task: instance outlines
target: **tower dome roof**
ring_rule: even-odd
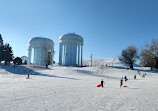
[[[50,39],[41,37],[33,37],[35,38],[31,38],[29,41],[29,44],[34,47],[43,47],[43,45],[47,45],[45,44],[52,46],[54,46],[54,42]]]
[[[83,42],[83,38],[80,36],[74,33],[70,33],[60,36],[59,40],[73,40]]]

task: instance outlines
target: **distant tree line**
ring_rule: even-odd
[[[156,68],[158,69],[158,39],[153,39],[151,43],[146,43],[144,47],[140,50],[140,54],[137,47],[133,46],[129,46],[125,49],[123,49],[120,58],[119,56],[119,60],[128,65],[129,65],[129,67],[133,70],[134,70],[133,65],[139,58],[140,62],[140,66],[141,65],[145,67],[150,67],[152,71],[155,67]]]
[[[13,52],[12,48],[9,44],[9,43],[4,44],[3,41],[1,34],[0,35],[0,63],[3,61],[5,61],[5,65],[6,65],[12,61],[13,61]]]

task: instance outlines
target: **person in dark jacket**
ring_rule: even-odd
[[[120,82],[120,88],[123,84],[123,79],[121,79]]]
[[[134,79],[136,79],[136,75],[135,74]]]
[[[102,78],[101,84],[103,88],[103,84],[105,84]]]
[[[126,82],[128,80],[126,76],[124,78]]]

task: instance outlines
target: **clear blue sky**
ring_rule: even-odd
[[[56,53],[55,55],[55,59],[58,63],[59,43],[59,38],[60,36],[69,32],[74,32],[79,35],[81,35],[84,39],[83,55],[83,59],[90,59],[90,54],[92,53],[94,58],[96,59],[117,58],[121,53],[122,49],[123,49],[130,45],[134,45],[140,48],[146,42],[150,41],[154,38],[158,38],[158,0],[0,0],[0,32],[2,35],[4,42],[10,43],[13,48],[14,54],[16,56],[20,56],[27,55],[28,44],[28,40],[33,37],[41,36],[49,38],[53,40],[55,44],[55,49]]]

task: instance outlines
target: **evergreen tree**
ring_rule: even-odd
[[[3,45],[3,40],[1,34],[0,35],[0,45]]]
[[[13,54],[12,47],[8,44],[6,43],[4,46],[3,52],[4,54],[4,59],[3,60],[5,61],[5,65],[7,65],[8,62],[13,61]]]
[[[1,61],[5,61],[6,66],[7,64],[7,63],[13,60],[13,54],[12,47],[8,44],[6,43],[4,46],[3,41],[1,34],[0,35],[0,64],[1,62]]]
[[[4,56],[3,51],[4,47],[3,44],[3,40],[1,34],[0,35],[0,64],[2,60],[3,62],[3,54]]]
[[[13,61],[14,64],[17,65],[21,65],[22,63],[22,59],[20,57],[16,57]]]
[[[4,60],[4,45],[0,45],[0,64],[1,62],[2,61]]]

